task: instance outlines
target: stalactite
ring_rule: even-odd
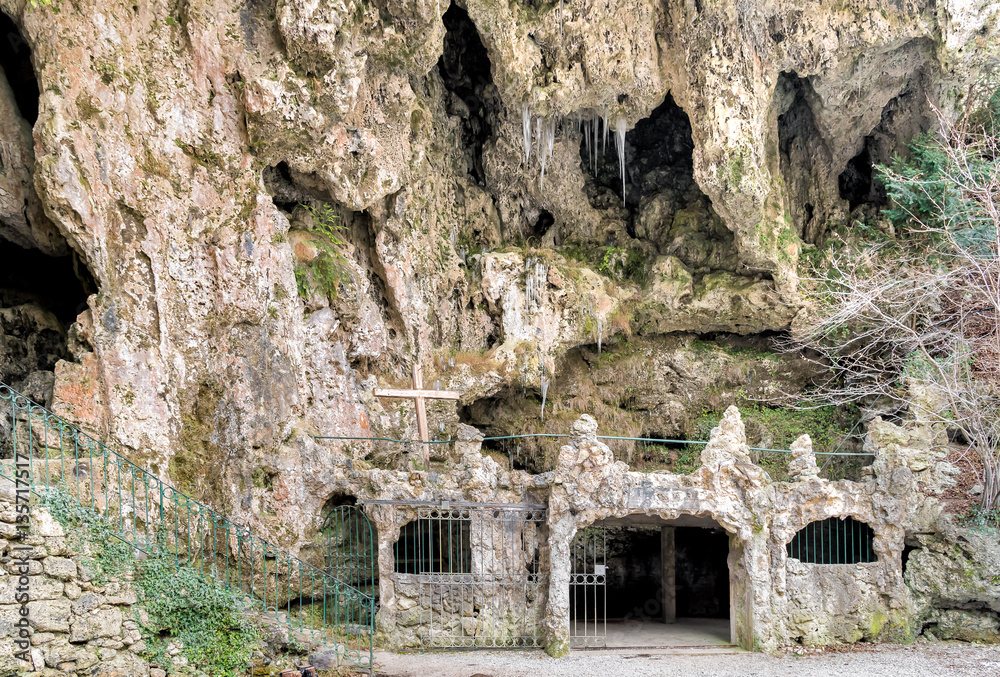
[[[619,117],[616,122],[615,136],[622,180],[622,188],[623,206],[625,203],[625,139],[627,128],[627,124],[625,118]]]
[[[543,120],[541,116],[536,116],[535,137],[535,142],[536,152],[540,157],[542,145],[541,134],[542,136],[542,128]]]
[[[532,143],[531,138],[531,115],[528,103],[524,103],[522,107],[522,117],[524,144],[525,164],[528,165],[530,158],[531,147]]]
[[[608,124],[610,116],[608,107],[605,106],[601,115],[601,120],[603,127],[603,135],[602,152],[606,153],[608,148],[609,134],[609,124]]]
[[[550,380],[543,375],[541,379],[540,385],[542,398],[541,405],[541,412],[540,417],[544,422],[544,414],[547,395],[547,392],[550,384]]]

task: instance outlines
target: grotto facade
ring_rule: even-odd
[[[607,586],[613,572],[603,544],[590,556],[594,526],[653,525],[672,534],[675,527],[724,531],[721,617],[728,617],[730,642],[749,650],[769,650],[788,643],[910,642],[932,621],[941,637],[997,641],[997,609],[996,548],[982,548],[960,581],[945,582],[920,561],[921,534],[941,532],[942,509],[935,495],[951,483],[957,471],[940,457],[940,431],[913,421],[898,425],[877,420],[871,441],[874,460],[860,481],[821,479],[808,434],[792,446],[789,479],[778,482],[752,461],[740,413],[731,406],[701,452],[699,468],[690,475],[631,471],[597,436],[597,422],[586,414],[574,424],[570,441],[561,448],[555,469],[539,476],[508,468],[480,452],[482,435],[463,425],[447,474],[361,470],[339,474],[337,487],[355,495],[372,519],[377,541],[378,630],[386,644],[399,648],[542,646],[556,656],[575,646],[603,646],[610,607],[604,601],[584,611],[586,588]],[[676,604],[682,577],[672,544],[662,551],[663,580],[639,593],[639,605]],[[938,586],[979,588],[979,602],[942,612],[925,593]],[[858,525],[854,530],[808,531],[829,522]],[[653,620],[660,623],[677,621],[674,611]]]

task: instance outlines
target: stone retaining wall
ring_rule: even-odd
[[[44,672],[45,677],[60,675],[86,675],[94,677],[143,677],[151,675],[149,664],[139,655],[145,648],[132,605],[137,601],[136,593],[129,581],[96,582],[84,556],[73,546],[71,538],[44,507],[34,506],[30,512],[30,529],[26,534],[17,528],[14,496],[10,484],[5,481],[0,487],[0,677]],[[16,645],[20,630],[17,624],[22,617],[18,595],[23,593],[22,587],[28,587],[28,622],[30,626],[29,665],[14,657],[22,649]],[[163,677],[165,672],[153,669],[152,677]]]

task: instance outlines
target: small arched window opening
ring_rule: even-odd
[[[850,516],[843,518],[834,517],[810,523],[796,533],[787,546],[788,557],[797,559],[804,563],[821,564],[850,564],[874,562],[878,560],[873,548],[874,532],[868,524],[855,520]]]

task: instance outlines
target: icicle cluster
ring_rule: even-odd
[[[532,116],[531,106],[525,102],[522,106],[522,125],[525,166],[530,163],[533,146],[540,166],[539,188],[543,190],[547,161],[552,157],[557,124],[557,119],[553,117]],[[606,106],[600,109],[583,111],[577,115],[577,122],[582,135],[592,171],[597,172],[602,157],[608,151],[610,132],[610,109]],[[627,125],[625,118],[620,117],[615,120],[615,138],[623,189],[623,204],[625,199],[625,140]]]
[[[526,311],[530,312],[539,309],[542,304],[542,294],[547,283],[548,270],[546,264],[532,257],[528,257],[525,262],[526,270],[526,280],[525,284],[526,302]]]
[[[609,119],[610,115],[608,107],[597,110],[585,111],[589,118],[581,116],[579,120],[580,128],[584,141],[584,147],[588,154],[592,171],[596,174],[599,169],[601,159],[608,150],[610,130]],[[623,189],[623,204],[625,200],[625,141],[627,129],[627,121],[622,117],[618,117],[615,123],[615,139],[616,143]]]
[[[532,117],[529,105],[525,103],[522,107],[522,121],[525,164],[529,164],[532,152],[532,148],[534,144],[539,161],[540,170],[540,191],[544,186],[544,178],[547,161],[552,156],[557,122],[556,118],[545,118],[536,116],[534,126],[534,141],[532,130]]]
[[[594,172],[598,170],[601,157],[607,149],[609,130],[607,121],[609,114],[607,107],[602,108],[604,109],[587,111],[588,118],[580,118],[580,129],[584,139],[585,148],[588,153],[591,167]]]

